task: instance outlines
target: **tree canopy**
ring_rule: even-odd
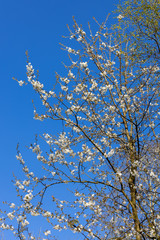
[[[118,7],[118,12],[122,14],[124,16],[123,23],[124,23],[122,27],[127,28],[126,35],[127,39],[129,36],[132,40],[134,49],[133,60],[134,58],[137,62],[137,57],[144,61],[149,61],[153,60],[158,61],[160,60],[160,45],[159,41],[160,35],[160,4],[159,0],[140,0],[142,1],[134,0],[127,0],[129,1],[125,1],[120,5]]]

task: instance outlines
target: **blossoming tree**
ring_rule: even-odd
[[[27,81],[18,81],[20,85],[31,84],[34,90],[38,93],[46,112],[38,113],[35,107],[34,114],[34,119],[42,121],[49,119],[54,121],[58,120],[64,124],[58,137],[51,133],[44,133],[43,138],[48,147],[48,151],[41,149],[41,145],[36,142],[30,146],[43,170],[37,174],[30,170],[18,149],[17,150],[17,158],[22,166],[24,179],[15,179],[16,190],[21,204],[10,203],[8,212],[3,213],[1,219],[1,229],[11,229],[19,239],[36,239],[34,235],[29,232],[29,218],[36,216],[41,216],[48,221],[48,228],[44,233],[47,239],[52,235],[53,229],[62,230],[69,230],[78,235],[79,239],[119,240],[124,239],[129,240],[160,239],[160,203],[159,199],[160,181],[159,177],[160,163],[159,137],[158,130],[160,117],[159,100],[159,68],[156,60],[149,62],[144,59],[140,61],[133,60],[133,41],[126,38],[122,27],[123,15],[118,15],[116,30],[108,29],[106,20],[103,24],[97,23],[98,29],[94,34],[89,26],[88,35],[74,19],[73,29],[68,28],[73,47],[62,46],[68,53],[71,65],[65,66],[68,74],[64,77],[57,73],[55,88],[49,91],[45,90],[44,86],[38,79],[31,63],[27,61]],[[52,189],[58,185],[64,185],[65,189],[69,191],[70,198],[58,199]],[[43,205],[47,195],[47,202],[50,198],[52,207],[47,209],[47,205]]]

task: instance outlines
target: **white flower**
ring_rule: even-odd
[[[52,161],[54,160],[54,154],[52,152],[49,156],[49,160]]]
[[[30,224],[29,223],[25,218],[24,222],[20,223],[22,224],[22,227],[24,227]]]
[[[15,216],[14,217],[13,213],[8,213],[7,216],[12,220]]]
[[[15,184],[18,188],[21,184],[18,179]]]
[[[28,65],[26,65],[27,71],[28,76],[30,76],[34,74],[34,70],[32,65],[30,64],[32,63],[28,63]]]
[[[63,91],[67,91],[68,89],[69,88],[63,85],[61,85],[61,88]]]
[[[90,90],[92,90],[96,88],[98,84],[97,83],[97,82],[92,79],[91,82],[92,80],[92,87],[91,85]]]
[[[60,224],[59,226],[58,224],[53,227],[55,230],[60,230],[61,229]]]
[[[80,35],[77,40],[78,41],[82,41],[83,39]]]
[[[67,84],[71,81],[67,78],[61,78],[61,81]]]
[[[74,126],[73,127],[73,131],[78,132],[80,132],[80,129],[78,127]]]
[[[69,70],[68,77],[73,78],[74,78],[74,74],[70,71],[72,70]]]
[[[21,80],[17,82],[20,84],[18,85],[22,86],[23,86],[23,85],[25,82]]]
[[[39,213],[33,210],[32,209],[31,214],[32,216],[36,216],[41,215]]]
[[[29,192],[29,193],[25,195],[23,199],[24,199],[24,201],[30,202],[32,200],[33,196],[31,192]]]
[[[51,215],[51,212],[47,211],[42,215],[45,217],[51,217],[52,213]]]
[[[67,100],[72,100],[73,99],[73,95],[71,94],[66,96],[67,98]]]
[[[15,204],[13,203],[11,203],[10,208],[15,208]]]
[[[51,173],[54,177],[56,174],[56,172],[51,172]]]
[[[22,222],[23,218],[22,216],[19,216],[17,219],[18,222]]]
[[[104,47],[106,47],[106,44],[103,42],[100,44]]]
[[[54,95],[54,92],[53,91],[49,91],[50,96],[51,95]]]
[[[113,113],[115,110],[115,106],[110,105],[110,109]]]
[[[29,170],[26,165],[23,169],[24,172],[27,173],[29,172]]]
[[[160,68],[158,66],[154,66],[152,69],[153,74],[154,73],[160,70]]]
[[[108,157],[112,156],[114,153],[114,149],[110,149],[112,150],[108,153]]]
[[[91,207],[95,205],[95,202],[94,201],[91,201],[87,202],[83,202],[83,205],[86,207],[90,207],[91,205]]]
[[[33,174],[35,173],[31,172],[28,174],[33,177],[35,175]]]
[[[154,170],[151,170],[150,175],[151,177],[155,177],[155,175],[153,171]]]
[[[119,20],[123,19],[124,17],[124,16],[120,14],[117,18]]]
[[[107,75],[106,71],[104,71],[99,74],[103,77],[105,77]]]
[[[107,153],[109,154],[105,153],[105,157],[111,157],[114,153],[114,149],[111,149],[110,152]]]
[[[41,91],[44,86],[44,85],[39,82],[39,81],[32,80],[31,83],[34,89],[38,91]]]
[[[68,48],[68,52],[71,53],[74,51],[69,47]]]
[[[30,180],[24,180],[23,183],[23,185],[28,186],[29,186],[30,182]]]
[[[37,154],[40,153],[40,149],[39,145],[37,145],[31,150]]]
[[[119,171],[117,171],[116,175],[118,176],[116,177],[121,177],[122,175],[123,174]]]
[[[78,85],[76,86],[74,91],[77,92],[83,91],[85,87],[85,85],[81,83],[78,83],[80,84],[76,84]]]
[[[45,236],[47,236],[51,234],[51,231],[50,230],[46,230],[44,233]]]
[[[3,222],[0,227],[3,229],[9,229],[9,225],[4,224]]]
[[[105,67],[112,67],[110,66],[115,65],[115,62],[114,61],[107,60],[107,63],[104,64]],[[111,47],[110,46],[110,48],[111,48]]]
[[[80,67],[81,69],[86,68],[87,68],[88,65],[87,62],[80,62]]]

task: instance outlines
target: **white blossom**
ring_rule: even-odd
[[[15,204],[13,203],[11,203],[10,208],[15,208]]]
[[[45,217],[51,217],[52,216],[51,212],[47,211],[42,215]]]
[[[7,216],[12,220],[13,220],[15,216],[14,217],[13,213],[8,213]]]
[[[25,195],[23,199],[24,199],[24,201],[30,202],[32,200],[33,196],[33,195],[30,191],[29,193]]]
[[[47,236],[51,234],[51,231],[50,230],[46,230],[44,233],[45,236]]]
[[[69,70],[68,77],[72,78],[76,77],[74,75],[71,71],[72,70]]]
[[[120,14],[121,15],[118,15],[117,19],[120,20],[124,18],[124,16]]]
[[[81,69],[85,68],[83,69],[87,68],[88,65],[87,62],[80,62],[80,65]]]
[[[21,80],[17,82],[20,84],[18,85],[23,86],[25,82]]]

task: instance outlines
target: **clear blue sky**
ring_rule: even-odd
[[[20,87],[16,81],[12,80],[12,77],[16,77],[19,80],[26,80],[26,60],[25,51],[28,50],[31,61],[34,67],[40,71],[40,80],[49,85],[54,83],[55,71],[59,72],[63,71],[63,67],[61,63],[66,57],[66,53],[60,49],[59,43],[64,41],[61,35],[68,35],[66,24],[73,26],[72,16],[75,16],[77,22],[86,27],[88,22],[93,22],[93,15],[100,23],[104,20],[108,13],[110,13],[117,7],[114,5],[118,4],[119,0],[83,0],[79,1],[73,0],[27,0],[6,0],[0,2],[0,79],[1,83],[0,106],[0,148],[1,152],[0,185],[0,203],[4,200],[15,201],[16,195],[14,188],[11,182],[13,171],[16,175],[20,175],[20,168],[16,158],[16,146],[19,141],[23,153],[25,154],[25,146],[33,142],[35,134],[41,134],[44,132],[54,133],[55,123],[41,123],[33,119],[33,110],[32,99],[37,99],[30,87]],[[112,22],[112,15],[109,22]],[[28,159],[31,161],[34,159]]]

